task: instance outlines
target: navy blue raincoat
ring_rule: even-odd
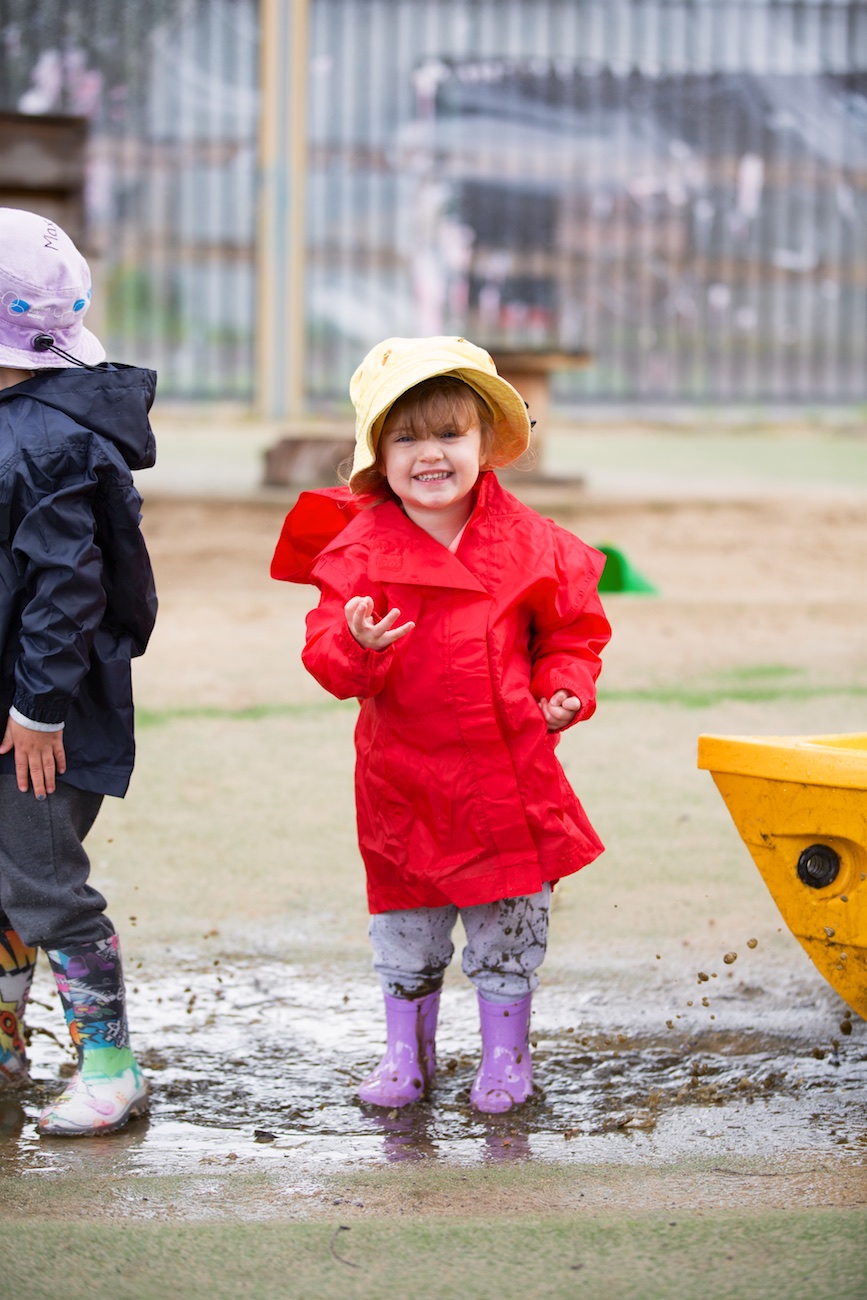
[[[0,735],[11,705],[34,722],[63,723],[67,770],[63,780],[81,789],[114,796],[126,793],[134,761],[133,710],[130,659],[144,652],[155,621],[157,604],[151,564],[140,528],[140,499],[130,471],[154,465],[155,444],[148,418],[157,383],[153,371],[118,365],[104,365],[91,370],[75,368],[44,371],[0,393]],[[0,773],[14,773],[14,754],[0,755]]]

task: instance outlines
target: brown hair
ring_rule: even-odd
[[[442,429],[449,425],[462,434],[477,420],[481,431],[481,452],[482,468],[491,446],[493,435],[493,412],[484,399],[468,384],[454,375],[437,375],[410,388],[397,399],[377,424],[375,460],[373,464],[353,477],[352,493],[361,494],[380,493],[386,484],[381,451],[383,433],[395,427],[397,421],[416,437],[434,429]],[[345,483],[350,480],[343,464],[340,468],[340,477]]]

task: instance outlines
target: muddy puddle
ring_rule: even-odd
[[[438,1041],[440,1072],[431,1099],[394,1113],[361,1106],[353,1089],[381,1052],[382,1012],[378,992],[367,973],[347,986],[344,975],[303,972],[275,959],[254,965],[220,958],[207,967],[175,965],[165,980],[129,971],[131,1014],[135,1043],[152,1087],[151,1115],[97,1144],[38,1140],[34,1123],[41,1104],[71,1067],[71,1052],[51,1035],[60,1035],[60,1013],[45,969],[40,967],[30,1020],[33,1085],[19,1095],[0,1094],[0,1173],[74,1170],[78,1161],[104,1161],[121,1172],[163,1174],[199,1172],[236,1161],[248,1168],[291,1160],[298,1175],[313,1179],[350,1164],[432,1159],[461,1163],[520,1160],[666,1164],[675,1160],[711,1158],[724,1172],[727,1162],[822,1151],[825,1164],[836,1155],[850,1165],[867,1159],[867,1024],[849,1016],[831,992],[782,990],[774,1002],[745,985],[719,990],[713,1014],[701,1006],[702,989],[690,996],[696,1011],[666,1007],[666,989],[640,990],[616,982],[576,993],[550,983],[538,995],[534,1027],[537,1097],[513,1115],[483,1118],[469,1107],[469,1091],[477,1061],[477,1018],[471,989],[445,988]]]

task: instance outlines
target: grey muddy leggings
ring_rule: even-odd
[[[455,906],[382,912],[371,917],[369,933],[374,955],[373,963],[384,992],[394,997],[419,998],[439,988],[455,949],[450,937],[459,914],[468,938],[462,954],[462,969],[486,1001],[505,1003],[517,1001],[538,986],[537,970],[544,959],[547,942],[551,886],[547,884],[536,894],[460,909]]]

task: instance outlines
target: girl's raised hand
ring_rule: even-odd
[[[358,596],[351,599],[344,607],[348,627],[354,639],[366,649],[381,651],[413,630],[416,624],[409,622],[395,629],[394,625],[400,614],[399,609],[392,609],[381,619],[377,620],[374,610],[373,600],[369,597]]]
[[[551,697],[550,701],[542,697],[538,702],[549,732],[554,732],[563,728],[573,721],[576,713],[580,711],[582,705],[580,699],[564,688],[555,692]]]

